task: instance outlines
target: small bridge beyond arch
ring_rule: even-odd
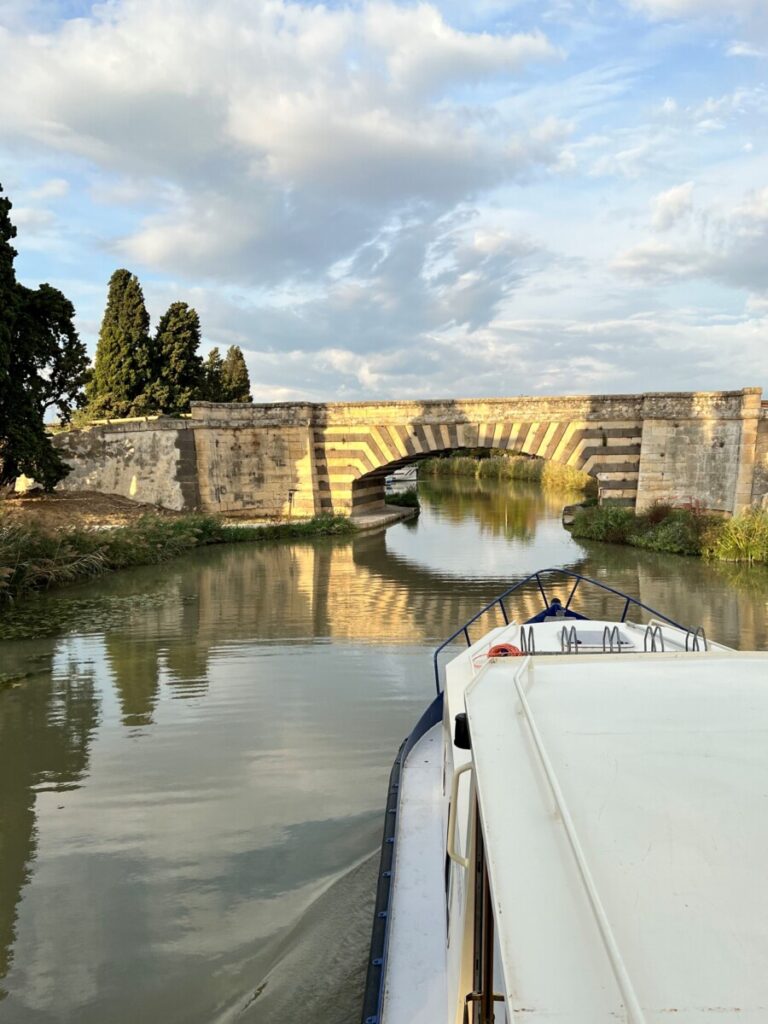
[[[656,501],[669,501],[734,513],[768,496],[768,410],[758,387],[733,391],[456,400],[241,405],[193,403],[191,418],[120,421],[57,435],[55,442],[73,468],[63,487],[103,490],[170,507],[275,515],[308,515],[328,512],[357,515],[383,508],[385,477],[399,467],[448,450],[486,448],[535,456],[584,471],[597,478],[600,500],[644,509]]]

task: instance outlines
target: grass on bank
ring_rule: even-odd
[[[768,563],[768,510],[751,509],[729,519],[703,514],[695,510],[681,509],[658,503],[645,513],[636,514],[631,510],[617,506],[598,506],[582,509],[576,513],[571,530],[573,537],[625,544],[654,551],[705,557],[714,560],[754,563]]]
[[[387,493],[385,499],[387,505],[419,509],[420,505],[417,487]]]
[[[195,548],[212,544],[350,534],[357,528],[346,517],[325,515],[304,521],[257,526],[228,526],[212,515],[193,514],[172,518],[147,515],[131,525],[108,530],[70,530],[46,532],[33,525],[3,518],[0,513],[0,603],[29,592],[78,581],[123,568],[161,563]]]
[[[426,459],[420,465],[418,472],[435,476],[452,475],[485,479],[530,481],[546,489],[566,491],[579,491],[588,494],[596,493],[597,483],[595,479],[582,471],[538,458],[498,453],[488,454],[486,449],[476,455],[456,455]]]

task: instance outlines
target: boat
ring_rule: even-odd
[[[385,491],[388,493],[414,486],[418,483],[418,467],[414,464],[410,464],[396,469],[390,474],[385,477]]]
[[[398,751],[389,781],[362,1024],[703,1024],[766,1024],[768,1007],[768,653],[736,651],[708,638],[701,627],[687,627],[602,581],[561,569],[543,569],[517,582],[463,625],[433,653],[436,696]]]

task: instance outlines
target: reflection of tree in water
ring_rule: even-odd
[[[105,639],[106,654],[113,674],[115,688],[120,701],[123,725],[140,726],[151,724],[153,711],[157,702],[159,686],[159,653],[157,643],[137,637],[111,633]]]
[[[123,724],[130,727],[150,725],[163,679],[174,697],[200,697],[207,691],[210,654],[218,645],[259,637],[289,639],[327,633],[326,590],[333,549],[350,543],[329,541],[310,544],[282,544],[225,548],[197,553],[195,558],[162,568],[162,600],[136,606],[126,624],[107,631],[104,644],[121,706]],[[109,589],[115,597],[126,598],[119,580],[111,580]],[[158,569],[146,574],[157,578]]]
[[[161,674],[176,696],[200,696],[206,691],[210,636],[216,629],[206,629],[201,621],[198,594],[201,569],[192,563],[185,572],[166,568],[162,602],[152,602],[134,612],[130,619],[127,630],[114,629],[105,634],[105,648],[121,707],[123,724],[130,727],[145,726],[152,723],[154,710],[159,698]]]
[[[36,645],[36,652],[45,647],[47,665],[18,688],[0,693],[0,1000],[6,995],[2,983],[12,962],[17,910],[23,888],[30,877],[30,865],[36,849],[35,804],[37,793],[76,788],[86,772],[90,740],[98,720],[98,706],[92,677],[71,666],[54,677],[52,673],[54,646],[51,642]]]
[[[428,504],[438,509],[443,516],[452,522],[460,522],[470,518],[478,522],[483,530],[497,536],[524,541],[532,539],[542,514],[549,505],[545,494],[533,484],[527,484],[516,481],[500,481],[455,477],[446,477],[435,483],[428,478],[419,481],[419,495]]]

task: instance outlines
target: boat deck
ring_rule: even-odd
[[[768,849],[768,655],[731,653],[714,657],[675,653],[655,654],[652,662],[641,652],[615,657],[585,654],[574,657],[487,660],[466,693],[473,757],[507,998],[515,1017],[533,1024],[565,1019],[571,1024],[665,1024],[764,1023],[768,1018],[768,887],[764,883]]]
[[[445,818],[442,791],[443,740],[440,723],[431,728],[412,748],[401,770],[389,928],[386,981],[382,1016],[385,1020],[424,1024],[447,1020],[445,888],[440,865],[444,862]]]

